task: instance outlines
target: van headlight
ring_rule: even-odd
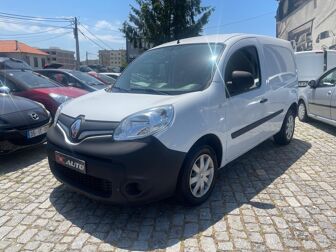
[[[174,110],[172,105],[157,107],[142,111],[132,115],[124,119],[119,125],[116,129],[114,133],[114,140],[118,141],[131,140],[142,138],[152,135],[161,131],[165,129],[170,126],[173,120],[174,116]]]

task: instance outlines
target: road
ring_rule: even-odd
[[[54,179],[49,170],[44,146],[21,152],[0,159],[0,251],[32,250],[37,251],[112,251],[135,250],[201,251],[240,250],[250,251],[293,250],[336,251],[336,129],[317,122],[306,124],[298,122],[294,141],[289,146],[278,147],[270,139],[221,170],[213,196],[204,205],[194,208],[185,208],[171,199],[140,207],[119,207],[96,202],[69,190]]]

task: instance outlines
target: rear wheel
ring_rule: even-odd
[[[295,113],[293,109],[289,109],[284,120],[280,131],[274,136],[274,140],[277,144],[282,145],[286,145],[290,143],[293,137],[295,129]]]
[[[188,205],[197,205],[201,204],[207,200],[211,194],[214,187],[218,166],[216,156],[214,151],[210,146],[204,145],[206,146],[200,146],[190,151],[184,164],[181,172],[178,184],[177,191],[177,197],[179,201],[183,204]]]
[[[299,120],[303,122],[307,122],[308,120],[307,109],[305,103],[302,101],[300,101],[298,111],[298,116]]]

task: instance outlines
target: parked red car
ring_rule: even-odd
[[[29,70],[4,70],[0,72],[0,87],[4,88],[8,88],[8,92],[15,95],[23,97],[42,103],[50,112],[53,117],[56,112],[58,107],[64,102],[73,98],[78,97],[87,93],[87,91],[72,87],[63,87],[53,81],[42,75],[33,72]]]

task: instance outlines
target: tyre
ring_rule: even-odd
[[[289,109],[284,120],[280,131],[275,135],[274,136],[274,142],[280,145],[286,145],[290,143],[293,137],[295,129],[295,113],[293,109]]]
[[[199,205],[206,201],[212,193],[214,186],[218,168],[218,165],[215,152],[210,146],[204,145],[195,148],[191,150],[186,159],[182,168],[178,182],[176,194],[177,198],[182,204],[190,206],[194,206]]]
[[[298,112],[298,116],[299,120],[303,122],[307,122],[308,120],[307,109],[305,103],[302,101],[299,102]]]

